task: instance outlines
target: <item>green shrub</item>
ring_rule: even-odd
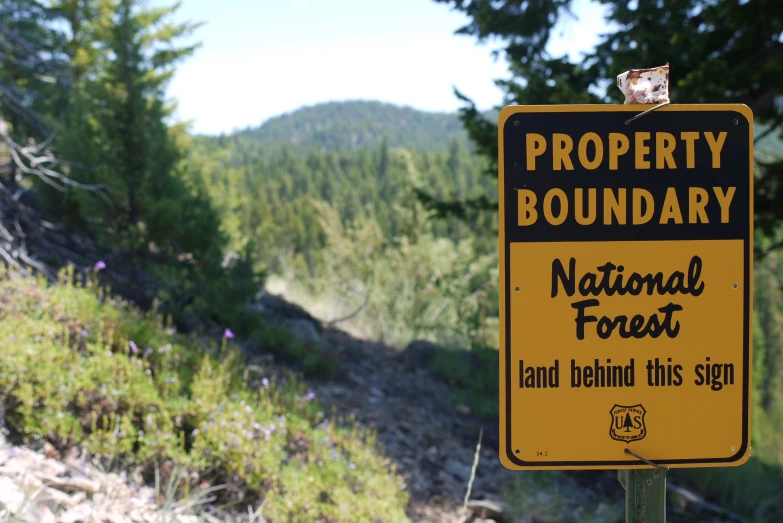
[[[444,349],[436,352],[430,366],[431,372],[437,377],[448,384],[453,388],[453,396],[456,402],[470,407],[473,414],[479,416],[494,416],[497,412],[499,381],[499,353],[495,349],[483,347],[477,347],[470,350],[452,350]]]
[[[228,338],[220,344],[195,337],[186,338],[160,325],[160,319],[140,311],[115,297],[102,304],[97,292],[63,283],[50,286],[42,281],[0,280],[0,396],[8,430],[26,440],[44,438],[61,450],[77,444],[101,458],[140,465],[148,474],[160,464],[170,461],[188,467],[191,471],[218,479],[228,477],[246,488],[245,501],[263,502],[262,513],[273,521],[309,520],[344,521],[404,521],[407,496],[391,463],[375,451],[373,434],[361,434],[356,427],[342,428],[326,420],[313,396],[295,376],[250,376]],[[188,478],[181,489],[191,489]]]
[[[256,313],[258,317],[255,328],[250,331],[248,336],[252,344],[257,347],[262,347],[265,351],[273,354],[282,361],[296,365],[304,375],[308,376],[330,378],[336,374],[337,362],[335,358],[327,353],[319,346],[301,341],[281,322],[270,321],[267,317],[262,319],[260,314]]]

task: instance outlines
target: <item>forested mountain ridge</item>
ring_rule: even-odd
[[[309,150],[335,151],[337,150],[378,148],[385,139],[390,147],[402,147],[422,152],[447,149],[453,137],[467,145],[467,135],[456,113],[429,112],[377,101],[354,100],[341,102],[336,101],[301,107],[294,111],[271,118],[257,127],[251,127],[238,132],[242,136],[255,139],[266,145],[289,144]]]

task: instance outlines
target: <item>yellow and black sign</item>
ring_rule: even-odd
[[[637,468],[647,466],[624,450],[669,467],[733,466],[748,461],[750,446],[753,183],[753,117],[745,105],[667,105],[626,124],[631,117],[651,106],[596,105],[592,106],[509,106],[499,115],[500,342],[500,456],[508,469]]]

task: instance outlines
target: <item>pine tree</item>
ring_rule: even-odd
[[[660,0],[656,1],[598,0],[607,10],[607,25],[612,29],[603,34],[595,50],[574,63],[568,56],[551,56],[546,50],[553,27],[568,14],[573,0],[505,0],[434,0],[451,6],[467,15],[470,21],[456,33],[473,36],[480,41],[495,39],[503,42],[502,55],[508,62],[511,78],[496,82],[504,92],[504,104],[536,105],[621,102],[623,98],[616,86],[616,76],[629,69],[662,65],[668,62],[671,66],[671,98],[677,103],[739,102],[750,105],[758,122],[767,127],[760,135],[783,130],[783,104],[778,103],[783,91],[783,11],[778,0],[725,1],[705,0]],[[770,236],[783,219],[783,164],[782,160],[759,165],[755,199],[756,227]],[[487,174],[497,177],[497,126],[476,108],[469,98],[457,91],[457,96],[466,103],[460,113],[465,127],[479,152],[489,159]],[[436,200],[426,193],[420,196],[441,213],[464,215],[466,207],[483,211],[496,211],[497,203],[492,199],[478,197],[462,203]]]
[[[170,240],[172,199],[177,200],[178,183],[174,173],[181,158],[175,139],[163,120],[171,113],[163,98],[165,86],[177,61],[193,52],[193,47],[174,47],[174,40],[194,29],[192,24],[171,25],[164,20],[174,9],[143,10],[136,0],[119,0],[105,31],[83,29],[85,24],[76,12],[72,20],[86,33],[102,36],[106,40],[83,43],[88,49],[102,48],[102,53],[90,60],[90,70],[83,75],[72,95],[71,109],[66,119],[70,132],[58,142],[59,149],[78,166],[71,170],[72,177],[81,181],[105,184],[113,189],[112,202],[108,205],[91,194],[71,193],[64,205],[69,217],[88,223],[110,244],[132,250],[152,239],[162,245]],[[85,53],[77,49],[73,50],[75,62]]]

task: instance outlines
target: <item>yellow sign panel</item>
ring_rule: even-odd
[[[670,467],[732,466],[744,463],[750,456],[750,437],[753,187],[753,117],[745,105],[668,105],[626,124],[630,117],[650,107],[622,105],[587,106],[510,106],[501,111],[499,122],[500,338],[500,456],[507,469],[621,469],[647,466],[626,451]]]

